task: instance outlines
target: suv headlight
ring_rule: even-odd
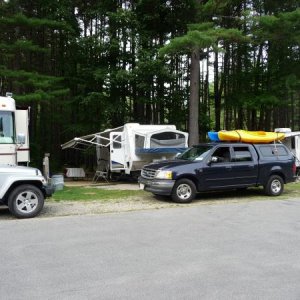
[[[42,176],[42,174],[40,170],[38,169],[36,169],[36,175],[38,176]]]
[[[158,170],[155,177],[158,179],[172,179],[172,171]]]

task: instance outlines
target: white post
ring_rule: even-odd
[[[49,162],[50,153],[45,153],[43,160],[43,174],[47,181],[49,181],[50,177],[50,173]]]

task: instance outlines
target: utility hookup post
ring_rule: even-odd
[[[50,174],[49,161],[50,153],[46,153],[44,154],[43,163],[43,174],[47,181],[48,182],[50,178]]]

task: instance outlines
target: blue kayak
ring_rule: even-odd
[[[210,131],[209,133],[208,131],[208,136],[211,141],[220,141],[219,137],[218,136],[218,132],[216,132]]]

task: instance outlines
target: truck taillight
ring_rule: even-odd
[[[296,174],[296,164],[294,163],[292,167],[293,174]]]

